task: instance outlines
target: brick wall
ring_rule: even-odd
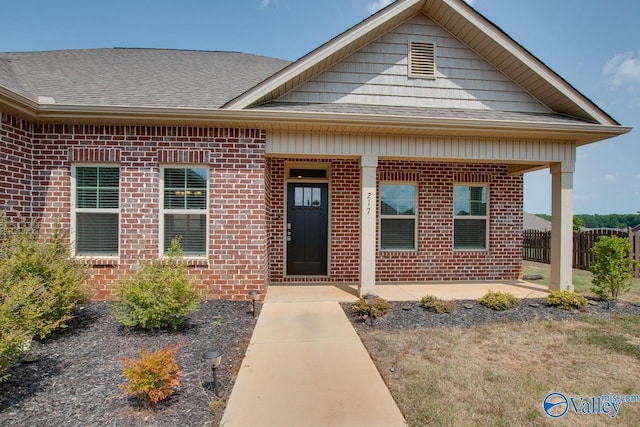
[[[516,279],[521,276],[523,187],[522,176],[508,176],[504,165],[431,163],[386,161],[381,160],[378,169],[378,180],[400,181],[415,179],[418,183],[418,252],[377,252],[376,280],[382,282],[437,281],[460,280],[503,280]],[[453,187],[454,183],[470,184],[477,183],[488,183],[489,221],[490,227],[488,251],[453,251]],[[402,171],[405,177],[400,177],[393,171]]]
[[[0,172],[0,209],[5,212],[8,217],[20,217],[27,221],[30,219],[31,209],[30,189],[32,184],[31,179],[31,162],[32,154],[31,150],[32,128],[30,123],[2,112],[0,119]]]
[[[138,259],[150,259],[159,257],[160,198],[159,177],[161,164],[208,165],[210,193],[208,257],[188,261],[189,273],[195,278],[202,293],[207,298],[246,299],[249,289],[265,290],[267,282],[267,245],[266,241],[264,131],[251,129],[188,128],[175,127],[60,125],[36,124],[33,133],[33,213],[46,229],[56,220],[69,228],[71,219],[71,164],[112,162],[120,165],[120,255],[118,259],[95,259],[89,283],[95,290],[94,299],[109,299],[113,297],[111,283],[118,275],[130,273],[135,267]]]
[[[380,283],[393,282],[471,280],[501,280],[516,279],[521,276],[521,260],[522,196],[523,184],[521,176],[508,176],[504,165],[439,163],[380,160],[378,168],[378,184],[385,181],[418,183],[418,251],[397,252],[377,251],[376,281]],[[284,188],[285,162],[301,163],[300,159],[270,159],[269,226],[271,281],[276,283],[301,281],[308,282],[357,283],[359,276],[359,248],[360,168],[358,160],[305,160],[311,162],[331,162],[331,212],[330,277],[317,279],[284,277],[284,223],[285,219]],[[489,251],[453,251],[453,183],[484,183],[489,185],[489,218],[490,224]]]

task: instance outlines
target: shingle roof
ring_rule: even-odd
[[[410,117],[418,117],[438,119],[483,120],[513,122],[524,122],[546,124],[567,124],[588,123],[587,121],[572,117],[568,117],[558,114],[545,114],[497,111],[498,110],[467,110],[443,109],[420,107],[413,107],[370,105],[342,103],[323,104],[303,103],[290,103],[272,102],[251,108],[254,110],[263,110],[326,113],[374,115]]]
[[[56,104],[217,108],[246,91],[289,64],[288,61],[245,53],[152,49],[115,48],[108,49],[66,50],[11,53],[0,53],[0,85],[37,102],[37,97],[53,97]]]

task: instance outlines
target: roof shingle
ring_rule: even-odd
[[[0,85],[36,101],[38,97],[53,97],[56,104],[87,105],[217,108],[246,91],[289,64],[288,61],[245,53],[154,49],[113,48],[109,49],[65,50],[34,52],[0,53]]]

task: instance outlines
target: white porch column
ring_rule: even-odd
[[[360,233],[360,279],[358,291],[360,296],[370,293],[375,295],[376,248],[376,227],[377,205],[377,174],[378,156],[361,156],[361,210]]]
[[[572,277],[573,253],[573,176],[575,169],[575,162],[564,162],[552,166],[550,170],[552,177],[552,199],[551,264],[550,283],[549,287],[550,291],[567,290],[573,290]]]

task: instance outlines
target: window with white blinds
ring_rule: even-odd
[[[75,248],[75,254],[79,256],[118,256],[119,248],[119,167],[113,166],[75,166],[74,171],[75,192],[74,197],[74,211],[75,221],[74,226]]]
[[[207,167],[166,167],[162,170],[163,220],[163,233],[162,240],[163,254],[167,253],[171,246],[171,241],[178,236],[185,256],[205,256],[207,252],[207,193],[208,171]]]
[[[454,188],[454,249],[459,250],[486,250],[488,247],[487,186],[474,186],[456,185]]]
[[[416,250],[416,222],[417,217],[416,206],[416,186],[412,184],[382,184],[380,187],[380,245],[382,250],[389,251],[397,251]]]

